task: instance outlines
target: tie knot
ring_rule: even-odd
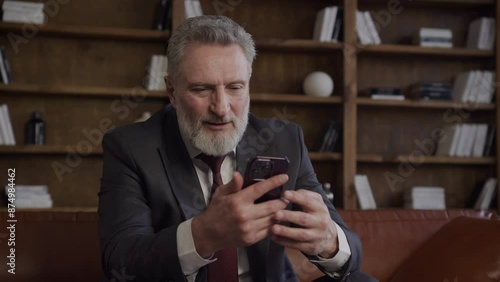
[[[227,155],[221,156],[211,156],[204,153],[202,153],[195,157],[201,160],[209,166],[213,174],[219,174],[220,172],[221,166],[226,156]]]

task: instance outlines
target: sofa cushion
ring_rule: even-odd
[[[451,282],[500,281],[500,221],[496,219],[483,219],[459,217],[444,226],[428,240],[405,261],[390,281],[394,282],[433,281],[440,282],[447,281]]]

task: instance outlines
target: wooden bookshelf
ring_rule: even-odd
[[[358,43],[355,26],[355,10],[387,11],[387,0],[321,0],[313,1],[291,0],[243,1],[223,13],[244,26],[255,38],[258,55],[254,63],[250,88],[251,92],[252,112],[259,116],[274,118],[286,117],[303,128],[306,144],[319,181],[333,183],[336,207],[347,209],[358,208],[353,178],[357,174],[367,174],[381,208],[401,208],[402,191],[414,185],[442,185],[453,200],[450,208],[463,208],[464,201],[476,182],[500,174],[500,168],[497,164],[500,134],[497,129],[495,145],[497,155],[483,158],[463,158],[426,155],[421,164],[412,166],[415,171],[393,191],[388,192],[385,171],[398,171],[402,158],[406,160],[417,147],[414,140],[427,140],[433,130],[452,124],[450,118],[468,123],[498,123],[500,99],[493,103],[473,105],[448,101],[385,101],[361,97],[360,93],[370,87],[399,87],[403,89],[419,81],[452,82],[460,72],[477,69],[496,71],[496,81],[500,81],[500,60],[498,54],[500,28],[497,28],[495,51],[464,49],[469,22],[482,16],[500,17],[498,0],[422,0],[401,2],[405,10],[380,26],[379,32],[383,45],[364,45]],[[0,86],[0,97],[9,107],[18,144],[22,144],[24,125],[32,111],[40,110],[50,129],[47,146],[0,146],[0,171],[13,165],[26,172],[20,179],[25,183],[46,183],[50,186],[56,207],[74,208],[96,206],[102,160],[102,148],[94,148],[87,158],[80,145],[87,139],[82,132],[99,129],[100,121],[111,120],[114,127],[132,122],[145,111],[155,112],[168,102],[163,91],[145,91],[143,87],[151,54],[163,54],[171,32],[154,31],[151,27],[159,0],[140,3],[134,0],[88,1],[70,1],[47,25],[34,26],[37,34],[15,52],[5,36],[0,37],[0,45],[5,45],[12,67],[14,84]],[[311,40],[317,11],[332,4],[344,7],[343,38],[341,42],[318,42]],[[452,29],[454,48],[426,48],[410,45],[411,37],[419,27],[439,27]],[[305,76],[314,71],[324,71],[333,77],[335,88],[331,98],[310,97],[303,94],[302,85]],[[341,151],[336,153],[317,152],[329,120],[341,120],[343,127]],[[66,164],[72,153],[86,157],[60,183],[51,167],[55,163]],[[184,19],[184,0],[173,0],[173,28],[177,27]],[[24,24],[0,23],[0,34],[23,33]],[[218,14],[211,2],[201,1],[204,14]]]

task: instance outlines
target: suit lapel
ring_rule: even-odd
[[[206,207],[202,190],[194,167],[180,134],[174,109],[169,105],[166,111],[163,132],[164,141],[158,149],[160,155],[169,181],[170,186],[180,206],[186,220],[194,217],[203,211]]]

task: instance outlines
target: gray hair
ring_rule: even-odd
[[[239,25],[229,18],[224,16],[207,15],[207,16],[192,17],[184,21],[173,33],[169,41],[167,50],[168,64],[168,74],[175,82],[180,72],[180,65],[187,47],[193,43],[212,44],[226,46],[237,44],[241,47],[248,62],[249,74],[251,76],[253,61],[256,55],[255,46],[252,36],[248,33]]]

